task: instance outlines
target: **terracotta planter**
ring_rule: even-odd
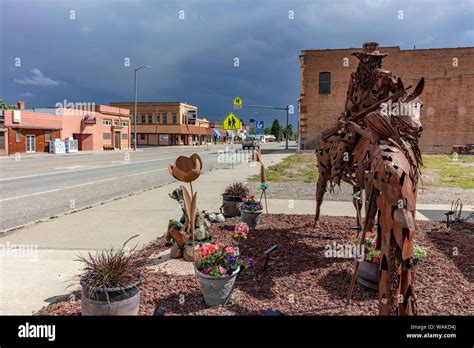
[[[250,212],[245,210],[241,210],[241,221],[245,222],[249,227],[250,228],[254,229],[258,229],[258,228],[260,221],[261,216],[263,212],[263,210],[258,211],[254,212]]]
[[[233,291],[236,277],[240,271],[240,266],[231,275],[227,275],[220,277],[215,277],[207,275],[197,271],[202,292],[205,302],[209,306],[215,306],[227,304],[231,298]]]
[[[133,283],[126,287],[118,288],[94,289],[91,290],[90,286],[81,278],[80,283],[82,287],[81,312],[85,316],[113,316],[138,315],[140,296],[140,289],[141,279],[139,278]]]

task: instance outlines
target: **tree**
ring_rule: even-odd
[[[271,133],[277,140],[281,139],[281,133],[282,129],[279,123],[278,119],[275,119],[272,124],[271,131]]]
[[[293,141],[295,138],[295,133],[293,129],[293,125],[291,124],[289,124],[288,127],[288,136],[289,140]],[[285,137],[286,135],[286,126],[283,130],[283,133]]]
[[[264,133],[265,135],[269,135],[272,134],[271,131],[272,128],[270,127],[265,127],[264,129]]]
[[[15,109],[18,107],[15,105],[9,105],[5,104],[4,100],[2,99],[0,99],[0,109]]]

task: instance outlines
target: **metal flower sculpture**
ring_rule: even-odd
[[[190,157],[180,156],[176,159],[174,166],[172,163],[168,166],[170,173],[173,177],[179,181],[190,183],[198,178],[200,174],[202,167],[202,161],[198,154],[194,154]]]
[[[255,160],[261,164],[260,171],[260,183],[261,181],[260,187],[262,191],[260,198],[260,202],[262,199],[263,196],[265,200],[265,202],[266,213],[268,214],[268,208],[266,192],[269,186],[266,180],[265,168],[263,163],[261,159],[261,153],[259,148],[255,153]]]
[[[175,164],[171,164],[168,166],[170,174],[179,181],[185,182],[189,183],[191,194],[184,186],[180,186],[183,193],[184,205],[185,214],[190,227],[190,233],[192,237],[193,249],[193,257],[196,261],[195,248],[195,236],[194,231],[196,219],[197,205],[197,193],[193,192],[192,182],[196,180],[200,175],[202,167],[202,161],[199,155],[194,154],[189,157],[180,156],[176,159]]]

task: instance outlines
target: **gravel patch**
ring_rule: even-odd
[[[262,225],[260,230],[250,232],[248,239],[241,244],[241,252],[255,259],[255,267],[242,272],[237,281],[232,300],[228,305],[210,308],[205,305],[198,281],[194,275],[170,274],[149,266],[157,261],[154,256],[167,248],[162,237],[139,251],[136,256],[136,262],[140,267],[143,278],[140,310],[139,315],[152,315],[157,303],[165,309],[165,315],[262,315],[270,308],[288,315],[377,315],[377,294],[358,285],[354,290],[352,303],[346,307],[345,300],[353,268],[353,262],[346,258],[328,258],[324,256],[325,246],[334,243],[349,243],[354,219],[346,217],[323,217],[319,226],[313,226],[313,215],[272,215],[262,216]],[[429,221],[417,221],[417,243],[427,248],[428,257],[418,264],[415,281],[419,315],[474,315],[473,287],[474,273],[474,245],[473,241],[474,225],[466,223],[457,223],[446,229],[445,224]],[[75,302],[58,302],[42,309],[35,315],[80,315],[80,295]],[[215,240],[230,244],[232,230],[238,219],[229,219],[224,223],[211,225],[211,234]],[[275,243],[279,247],[271,257],[266,274],[261,272],[264,261],[264,250]]]
[[[464,205],[474,205],[474,189],[449,188],[443,187],[432,187],[430,186],[418,191],[417,203],[428,204],[450,204],[459,198]],[[315,200],[315,195],[316,183],[293,182],[277,183],[270,182],[267,192],[267,199],[273,199]],[[346,183],[342,183],[340,187],[336,186],[333,193],[326,192],[324,199],[330,201],[352,201],[352,195],[353,191],[352,186]],[[251,192],[260,192],[259,183],[249,182],[248,186]]]

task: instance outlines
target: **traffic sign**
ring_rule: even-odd
[[[224,119],[224,123],[223,125],[225,130],[239,130],[241,127],[241,120],[236,116],[232,113],[229,113],[227,117]]]
[[[234,100],[233,102],[234,106],[234,108],[240,108],[242,107],[242,103],[243,103],[241,98],[237,96]]]
[[[264,133],[264,121],[256,121],[256,132],[262,134]]]

